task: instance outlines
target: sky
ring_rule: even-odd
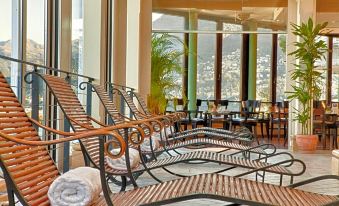
[[[35,41],[41,44],[44,42],[44,0],[27,0],[27,38]],[[11,39],[12,27],[12,0],[0,0],[0,41],[5,41]]]

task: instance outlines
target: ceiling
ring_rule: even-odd
[[[287,25],[287,14],[288,0],[153,0],[153,11],[163,13],[186,16],[193,11],[198,13],[200,19],[220,21],[228,23],[240,24],[249,29],[246,30],[256,30],[257,27],[262,28],[270,29],[274,31],[286,31]],[[316,4],[317,12],[317,22],[329,22],[329,26],[336,33],[339,33],[339,7],[339,0],[317,0]]]

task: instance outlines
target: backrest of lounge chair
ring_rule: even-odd
[[[146,114],[143,114],[139,111],[134,103],[132,98],[131,97],[125,90],[117,88],[113,88],[118,91],[121,96],[122,94],[122,96],[132,112],[136,119],[143,119],[145,115]]]
[[[114,122],[114,124],[119,124],[124,123],[125,120],[120,115],[118,110],[115,104],[111,99],[103,86],[95,84],[92,84],[93,87],[103,105],[106,111],[112,118]]]
[[[134,91],[132,91],[133,95],[135,96],[141,107],[146,115],[151,115],[153,114],[149,111],[145,101],[140,95],[140,94]]]
[[[71,126],[75,132],[82,132],[90,129],[85,128],[69,119],[72,119],[90,128],[94,128],[89,118],[79,100],[77,96],[71,86],[66,80],[62,78],[57,76],[47,75],[43,75],[42,77],[46,83],[48,87],[53,94],[57,101],[64,114],[69,121]],[[91,138],[87,138],[80,141],[86,150],[87,155],[89,156],[91,161],[98,167],[99,161],[99,140],[96,136]]]
[[[112,119],[114,124],[116,125],[125,123],[125,119],[121,116],[120,115],[118,110],[116,106],[109,96],[104,87],[104,86],[99,85],[95,84],[92,84],[92,86],[94,89],[94,90],[98,96],[100,101],[101,101],[105,109],[108,114]],[[119,129],[120,136],[121,135],[123,136],[127,133],[123,130],[125,129]]]
[[[20,201],[30,205],[49,205],[49,201],[47,195],[48,188],[53,181],[59,174],[59,173],[53,161],[49,155],[47,148],[42,146],[33,146],[21,145],[4,139],[0,137],[0,164],[5,176],[7,172],[6,183],[12,185],[16,195]],[[17,138],[28,140],[34,140],[39,141],[40,139],[36,130],[32,125],[28,117],[11,88],[0,71],[0,132],[10,135]]]

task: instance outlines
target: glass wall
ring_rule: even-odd
[[[332,82],[332,101],[334,101],[339,102],[339,38],[334,38],[333,41],[333,65]]]
[[[277,77],[276,96],[276,100],[277,102],[281,102],[285,100],[286,98],[285,90],[286,88],[286,69],[287,71],[286,64],[286,34],[279,34],[278,37],[277,57]]]
[[[83,31],[83,0],[72,0],[72,49],[71,72],[79,74],[83,74],[83,42],[84,38]],[[73,85],[78,85],[78,81],[82,81],[82,79],[76,79],[74,80],[73,81]]]
[[[223,34],[222,61],[222,81],[221,98],[229,100],[240,100],[240,78],[241,58],[241,54],[242,34]]]
[[[198,58],[197,71],[197,99],[214,99],[215,91],[214,92],[215,86],[214,74],[215,66],[215,62],[216,40],[216,34],[206,34],[200,33],[202,34],[198,34],[198,43],[197,54]],[[216,29],[216,22],[203,20],[198,20],[198,29],[204,30],[211,29]]]
[[[18,57],[19,39],[19,23],[18,25],[19,20],[18,13],[19,13],[18,6],[19,3],[18,0],[1,0],[0,3],[1,25],[0,34],[0,55],[16,58]],[[12,87],[12,88],[17,95],[19,94],[19,87],[21,73],[20,75],[19,71],[19,64],[11,62],[0,58],[0,70],[6,78]]]
[[[45,6],[45,0],[28,0],[27,3],[27,32],[26,53],[26,57],[27,61],[32,62],[43,65],[45,62]]]
[[[26,51],[26,61],[42,65],[45,65],[45,18],[46,20],[45,13],[45,0],[31,0],[27,2],[27,19],[26,26],[27,30]],[[46,95],[44,95],[46,91],[44,84],[40,82],[41,84],[39,88],[39,120],[44,122],[45,118],[45,114],[46,104],[43,103],[46,102]],[[23,83],[26,89],[24,96],[25,101],[24,102],[24,106],[27,113],[30,114],[32,109],[32,105],[36,103],[32,101],[31,88],[32,84]],[[27,71],[33,68],[28,67],[27,65]]]
[[[327,82],[327,55],[326,52],[324,58],[319,61],[315,62],[316,70],[320,72],[321,72],[321,81],[320,85],[322,93],[321,91],[320,101],[321,100],[326,100],[327,88],[326,90]],[[322,36],[320,36],[319,39],[325,41],[327,44],[328,42],[328,37]]]
[[[264,101],[269,101],[270,99],[270,89],[271,65],[272,43],[272,35],[270,34],[258,34],[257,39],[257,70],[256,99]]]
[[[184,67],[184,63],[185,49],[184,42],[185,34],[183,33],[170,33],[168,34],[175,37],[178,39],[172,38],[171,37],[171,41],[173,42],[174,47],[170,49],[173,49],[179,53],[183,54],[179,57],[178,57],[181,64],[182,70],[180,73],[176,72],[172,72],[168,73],[168,77],[174,81],[172,82],[178,86],[178,87],[174,89],[174,88],[167,91],[166,90],[167,96],[165,97],[170,99],[175,98],[182,98],[183,73],[185,68]],[[152,16],[152,25],[153,29],[174,30],[184,30],[185,26],[184,17],[172,15],[163,14],[159,13],[153,13]]]

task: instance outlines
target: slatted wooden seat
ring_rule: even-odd
[[[119,138],[121,145],[124,144],[123,138],[116,133],[109,133],[105,130],[96,130],[74,136],[69,135],[61,139],[49,141],[41,141],[35,129],[14,94],[10,87],[6,82],[2,74],[0,72],[0,119],[1,123],[0,134],[0,166],[4,173],[9,195],[10,205],[14,205],[14,193],[22,205],[33,206],[46,206],[51,205],[46,194],[52,182],[60,175],[46,148],[47,145],[56,144],[83,138],[92,138],[92,136],[111,135]],[[188,199],[199,198],[210,198],[235,202],[235,203],[248,204],[254,203],[260,205],[323,205],[332,202],[334,206],[338,204],[338,197],[316,194],[293,189],[255,182],[238,178],[211,174],[204,174],[171,181],[143,188],[139,188],[126,192],[111,194],[104,189],[104,195],[93,202],[92,206],[111,205],[110,200],[115,205],[135,205],[174,202]],[[100,150],[100,165],[103,165],[104,159],[104,152],[108,152],[106,148],[106,151]],[[104,173],[101,173],[103,188],[107,187]],[[99,140],[103,143],[103,137]]]
[[[145,205],[150,204],[155,205],[155,203],[162,204],[173,202],[175,202],[174,199],[187,200],[197,198],[208,198],[249,205],[263,205],[300,206],[316,206],[330,204],[335,205],[339,205],[339,197],[317,194],[287,187],[280,187],[275,185],[260,183],[249,180],[238,178],[214,174],[202,174],[200,175],[194,176],[166,182],[156,185],[136,189],[122,193],[116,194],[112,194],[113,204],[130,206],[137,205]]]
[[[192,132],[185,132],[181,134],[176,135],[175,138],[167,139],[169,138],[165,137],[168,142],[168,146],[164,145],[154,152],[162,152],[167,149],[175,149],[192,145],[197,145],[201,144],[217,146],[218,147],[222,147],[230,149],[241,150],[247,150],[253,153],[262,154],[266,154],[263,147],[273,146],[271,145],[264,145],[257,147],[251,148],[251,147],[240,144],[207,138],[196,138],[182,142],[181,141],[190,137],[194,136],[195,138],[198,134],[205,136],[206,132],[203,128],[197,128],[199,129],[189,130]],[[116,106],[109,96],[105,89],[102,85],[92,84],[91,85],[98,96],[106,111],[112,118],[115,124],[121,124],[125,122],[125,117],[119,113]],[[225,130],[219,130],[214,130],[214,132],[209,134],[213,137],[221,139],[225,137],[231,139],[236,135],[230,132],[226,133]],[[137,115],[138,118],[144,119],[144,116]],[[121,91],[124,95],[128,95],[125,91]],[[133,103],[132,108],[137,109]]]
[[[198,160],[208,161],[223,164],[230,165],[237,167],[249,168],[251,172],[245,172],[238,175],[244,175],[252,172],[261,171],[267,171],[283,175],[291,176],[291,181],[293,176],[300,175],[305,171],[305,164],[299,160],[293,158],[279,162],[275,165],[267,165],[266,163],[258,161],[250,161],[243,158],[238,159],[237,157],[209,152],[194,151],[186,154],[182,154],[172,157],[164,158],[158,161],[154,160],[146,163],[137,168],[134,168],[132,172],[138,172],[146,170],[149,171],[153,169],[159,168],[183,162]],[[87,116],[71,86],[63,78],[55,76],[35,74],[41,77],[46,83],[50,90],[54,95],[58,102],[66,117],[69,118],[71,125],[76,132],[81,132],[92,129],[91,117]],[[91,162],[98,166],[99,160],[99,147],[97,139],[86,139],[86,141],[82,141],[85,149],[85,153],[84,156],[88,156],[90,158]],[[295,172],[290,171],[280,164],[284,163],[300,163],[302,167],[301,171]],[[106,166],[106,172],[112,174],[127,175],[129,171],[120,171],[112,170],[110,167]],[[68,105],[65,109],[64,105]],[[82,124],[86,124],[85,128]],[[273,154],[277,156],[281,154]]]

